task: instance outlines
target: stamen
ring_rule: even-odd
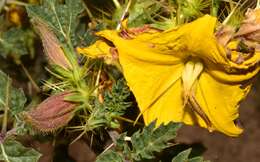
[[[209,118],[208,117],[201,108],[194,95],[190,95],[192,96],[189,96],[188,101],[191,109],[197,113],[205,122],[209,131],[211,132],[213,131],[212,124]]]
[[[182,74],[183,88],[184,91],[183,92],[184,106],[189,105],[189,107],[203,119],[208,127],[209,131],[213,131],[212,124],[208,117],[202,109],[198,102],[197,101],[194,95],[194,91],[196,90],[196,85],[195,83],[203,70],[203,65],[201,61],[197,60],[190,60],[192,61],[188,61],[185,65],[184,70]]]
[[[192,91],[193,86],[195,82],[199,76],[203,69],[203,64],[199,61],[193,62],[195,61],[191,61],[187,62],[184,68],[184,70],[182,74],[183,87],[184,91],[184,104],[188,103],[187,102],[187,96],[190,96],[190,92]]]

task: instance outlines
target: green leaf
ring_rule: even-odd
[[[3,109],[8,108],[12,114],[13,115],[15,115],[24,110],[24,106],[26,102],[26,98],[22,90],[21,89],[17,89],[11,86],[11,79],[4,73],[0,70],[0,110],[5,110]]]
[[[117,116],[123,115],[126,109],[131,106],[132,103],[126,101],[127,99],[130,95],[130,91],[126,84],[124,80],[121,79],[117,81],[116,84],[113,85],[111,92],[110,91],[106,91],[104,97],[104,107],[111,112],[117,113],[114,115],[119,115]]]
[[[37,162],[39,159],[41,155],[41,154],[36,151],[35,150],[31,148],[27,148],[23,146],[23,145],[16,141],[12,140],[8,140],[3,143],[0,144],[1,145],[0,156],[0,160],[4,160],[6,162]]]
[[[117,140],[116,143],[115,147],[113,151],[108,153],[104,153],[98,156],[98,160],[101,156],[103,160],[113,155],[113,157],[119,157],[124,159],[128,159],[130,161],[142,161],[155,158],[155,157],[154,153],[164,151],[162,150],[170,146],[169,145],[168,142],[176,137],[176,133],[177,131],[181,126],[181,124],[171,122],[166,125],[161,125],[157,128],[155,128],[155,122],[153,122],[147,126],[141,131],[136,132],[128,139],[132,139],[129,142],[125,140],[126,138],[126,133],[121,134]],[[105,154],[111,154],[110,156],[106,155],[105,157]],[[131,143],[131,147],[130,148],[129,143]]]
[[[179,8],[179,13],[178,13],[180,20],[181,18],[183,23],[184,21],[185,20],[189,20],[197,18],[203,15],[202,11],[209,7],[211,5],[211,1],[209,0],[177,0]]]
[[[174,20],[165,18],[165,20],[161,22],[159,21],[152,24],[151,23],[151,27],[162,30],[166,30],[171,29],[175,27],[176,27],[176,21]]]
[[[129,27],[136,27],[144,25],[152,22],[152,18],[161,8],[161,6],[159,2],[154,0],[138,0],[134,1],[129,10],[129,14],[128,23]],[[125,6],[128,4],[126,4],[122,7],[117,9],[114,14],[113,17],[114,22],[118,22],[120,20],[121,16],[125,9]]]
[[[204,161],[203,158],[204,157],[196,157],[189,159],[189,162],[210,162],[208,161]]]
[[[111,91],[106,91],[104,95],[104,103],[100,103],[97,99],[95,102],[94,109],[89,118],[88,123],[92,129],[104,126],[112,128],[116,128],[120,126],[119,125],[118,121],[114,118],[124,114],[126,109],[131,106],[132,103],[127,101],[127,99],[130,95],[130,91],[126,84],[124,80],[118,80],[113,86]]]
[[[152,21],[152,17],[158,12],[161,7],[157,1],[151,0],[137,0],[134,4],[132,8],[130,9],[129,14],[130,12],[129,21],[129,26],[131,27],[135,27],[140,26],[144,24],[150,23]]]
[[[20,62],[20,57],[24,55],[30,54],[32,58],[34,55],[34,45],[33,47],[35,35],[34,34],[31,30],[25,30],[18,28],[12,28],[0,34],[0,55],[4,57],[4,59],[7,55],[11,55],[14,59],[15,62],[19,64]]]
[[[106,152],[97,157],[97,158],[96,162],[124,162],[123,158],[117,153],[113,151],[110,150]]]
[[[105,29],[104,26],[104,24],[100,23],[102,24],[97,24],[94,29],[90,28],[87,28],[85,24],[81,23],[80,23],[77,28],[76,33],[76,38],[77,46],[84,47],[84,46],[88,46],[94,43],[98,38],[95,34],[95,32],[99,31],[103,29]]]
[[[190,159],[189,158],[190,154],[192,149],[190,148],[188,149],[183,151],[176,156],[172,159],[172,162],[207,162],[205,161],[204,161],[202,157],[194,157]]]
[[[181,127],[181,123],[175,123],[171,122],[166,125],[161,125],[157,128],[155,128],[156,122],[154,121],[143,129],[142,131],[138,131],[134,133],[131,137],[127,137],[127,133],[121,134],[116,141],[115,146],[113,149],[101,154],[97,157],[97,162],[108,162],[112,161],[119,162],[127,161],[131,162],[138,161],[145,161],[156,158],[155,153],[161,152],[166,148],[170,146],[169,141],[173,140],[176,136],[177,130]],[[192,149],[187,149],[176,156],[172,160],[172,162],[205,162],[202,157],[194,157],[189,159],[190,154]]]
[[[76,37],[75,34],[76,29],[79,23],[78,17],[79,15],[83,10],[83,5],[81,0],[65,0],[64,4],[60,3],[60,1],[56,0],[45,0],[41,6],[33,5],[26,7],[28,13],[31,18],[38,18],[40,19],[49,25],[57,35],[61,42],[75,42]]]
[[[132,158],[138,161],[142,160],[143,159],[150,159],[154,158],[154,154],[155,152],[159,152],[168,147],[169,146],[167,142],[175,138],[177,130],[181,127],[181,124],[170,122],[169,124],[165,125],[160,125],[156,130],[155,127],[155,122],[152,122],[149,126],[145,127],[142,132],[138,132],[134,133],[131,139],[132,147],[133,147],[132,154],[131,153]]]
[[[188,149],[180,153],[175,157],[173,158],[172,162],[183,162],[188,161],[188,158],[190,154],[192,149],[190,149],[192,148]]]

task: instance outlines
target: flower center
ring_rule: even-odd
[[[189,93],[191,92],[193,88],[196,81],[203,70],[203,65],[200,61],[196,61],[190,60],[192,61],[188,61],[185,65],[184,70],[182,74],[182,78],[184,91],[184,94]]]
[[[199,77],[202,72],[204,67],[203,63],[199,60],[190,59],[187,63],[186,63],[182,74],[183,90],[184,108],[186,105],[190,108],[195,112],[204,120],[207,125],[209,130],[212,130],[212,126],[211,122],[208,117],[205,113],[201,108],[201,107],[197,101],[195,96],[196,84],[197,81]]]

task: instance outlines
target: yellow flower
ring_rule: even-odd
[[[247,53],[238,52],[237,48],[240,43],[239,39],[232,42],[230,42],[226,48],[218,43],[214,33],[217,18],[206,15],[190,23],[185,24],[176,29],[161,32],[153,30],[149,30],[135,35],[128,35],[123,31],[119,32],[111,30],[105,30],[96,34],[103,38],[91,46],[86,48],[78,48],[78,52],[88,55],[90,57],[98,57],[102,56],[111,57],[111,48],[116,48],[118,53],[119,61],[122,67],[125,78],[136,99],[142,115],[146,124],[156,119],[158,125],[162,123],[167,123],[171,121],[178,122],[183,122],[190,125],[196,124],[209,129],[210,131],[217,130],[231,136],[238,136],[243,131],[235,122],[239,115],[238,112],[239,103],[246,96],[249,91],[251,84],[249,80],[257,74],[260,69],[258,65],[260,54],[259,52]]]
[[[13,23],[15,25],[19,27],[21,27],[23,19],[24,13],[23,9],[20,7],[16,5],[11,5],[9,10],[7,14],[9,21]]]

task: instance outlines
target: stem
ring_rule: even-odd
[[[68,47],[63,46],[63,50],[65,55],[71,64],[72,66],[71,72],[72,71],[73,78],[71,78],[76,86],[78,88],[82,87],[81,85],[81,81],[82,77],[80,68],[78,64],[76,55],[74,51],[74,49],[70,40],[69,38],[67,42]]]
[[[90,19],[92,23],[95,23],[95,20],[93,15],[89,9],[86,3],[82,1],[84,9],[86,10],[87,14]]]
[[[0,144],[1,146],[2,154],[4,158],[4,159],[6,162],[10,162],[9,158],[8,160],[8,155],[6,154],[5,149],[3,143]]]
[[[125,9],[123,12],[123,14],[122,14],[120,19],[116,28],[117,31],[121,29],[121,22],[124,20],[127,13],[132,3],[132,0],[129,0]]]
[[[220,1],[218,0],[212,0],[212,6],[211,11],[211,15],[217,17],[218,12],[219,8],[219,5]]]
[[[70,145],[72,144],[81,138],[87,131],[87,129],[84,129],[84,131],[71,142]]]
[[[98,87],[100,79],[102,68],[102,63],[101,63],[98,71],[97,78],[96,77],[95,87]],[[96,88],[96,90],[94,92],[95,95],[99,94],[98,93],[98,88]]]
[[[173,21],[174,17],[173,13],[172,10],[173,9],[170,9],[170,10],[170,17]],[[173,5],[171,0],[168,0],[168,3],[170,7],[171,8],[172,8]]]
[[[228,25],[227,24],[231,18],[235,13],[235,12],[238,8],[241,1],[242,0],[239,0],[236,5],[232,10],[227,17],[223,22],[222,24],[224,25]]]
[[[38,94],[39,91],[40,93],[40,89],[36,83],[33,79],[30,74],[26,68],[23,64],[22,62],[21,65],[21,66],[25,74],[28,78],[32,84],[32,85]]]
[[[120,116],[117,116],[113,118],[130,123],[138,125],[143,126],[143,124],[139,122],[134,123],[136,122],[130,119],[125,118]]]
[[[182,21],[181,18],[182,20],[181,15],[181,6],[179,0],[177,0],[177,6],[176,19],[176,24],[179,25],[183,22]]]
[[[112,148],[112,147],[116,144],[112,143],[106,148],[105,149],[101,154],[103,154]]]
[[[7,129],[8,118],[9,102],[9,97],[10,83],[9,76],[7,79],[6,89],[5,94],[6,92],[5,100],[4,113],[2,127],[1,133],[4,134],[6,133]]]
[[[119,2],[117,1],[119,0],[113,0],[113,2],[115,6],[117,9],[121,8],[121,6]]]
[[[5,5],[6,1],[7,0],[1,0],[0,5],[0,14]]]
[[[260,8],[260,0],[257,0],[257,2],[256,9]]]

